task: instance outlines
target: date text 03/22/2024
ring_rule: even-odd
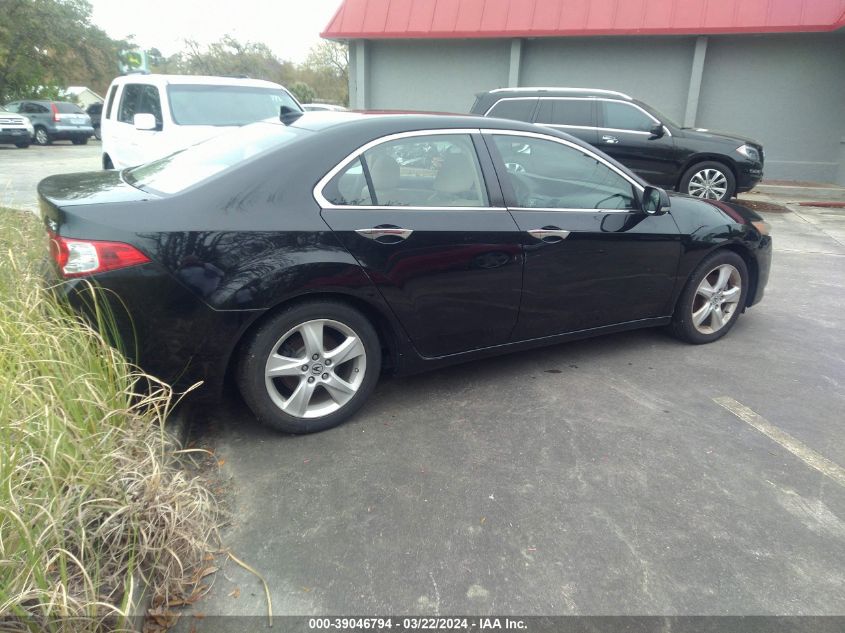
[[[411,631],[481,630],[520,630],[525,631],[527,627],[524,621],[520,619],[505,617],[452,618],[430,617],[383,618],[373,617],[369,618],[309,618],[307,627],[311,630],[331,630],[348,631],[361,630],[380,631],[384,630]]]

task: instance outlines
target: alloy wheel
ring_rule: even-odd
[[[728,180],[724,173],[715,168],[707,168],[695,173],[689,181],[688,190],[689,194],[695,197],[716,200],[720,200],[724,198],[728,189]]]
[[[339,410],[353,398],[361,386],[366,372],[366,351],[361,339],[348,325],[329,319],[317,319],[302,323],[289,330],[276,342],[265,364],[265,384],[270,398],[277,407],[289,415],[300,418],[318,418]]]
[[[742,280],[739,270],[730,264],[721,264],[709,272],[701,281],[693,298],[692,315],[692,323],[696,330],[703,334],[714,334],[723,328],[729,323],[736,313],[742,293]]]
[[[35,138],[36,142],[40,145],[47,145],[49,142],[49,136],[46,130],[42,128],[38,128],[35,132]]]

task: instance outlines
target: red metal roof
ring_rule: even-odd
[[[759,33],[830,31],[845,27],[845,0],[345,0],[321,36],[333,39],[550,37],[604,35],[645,35]]]

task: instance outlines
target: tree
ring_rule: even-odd
[[[314,102],[316,95],[315,91],[306,83],[301,81],[297,81],[287,87],[301,103],[310,103]]]
[[[303,79],[313,86],[321,99],[346,105],[348,104],[348,92],[349,76],[348,72],[349,56],[348,46],[342,43],[325,40],[314,46],[311,50],[301,70]]]
[[[63,88],[72,83],[91,86],[94,90],[104,90],[116,73],[117,50],[126,43],[112,41],[103,31],[90,24],[91,6],[86,0],[2,0],[0,27],[0,102],[16,98],[24,98],[40,95]]]

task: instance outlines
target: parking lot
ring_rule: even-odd
[[[658,329],[621,334],[464,365],[412,378],[384,380],[365,409],[341,428],[308,437],[286,437],[260,427],[234,396],[217,410],[203,412],[193,428],[193,441],[213,448],[231,488],[232,524],[224,534],[226,546],[267,577],[276,614],[808,614],[845,613],[845,444],[841,418],[845,399],[845,347],[840,320],[845,302],[845,214],[840,210],[793,208],[793,213],[767,215],[775,236],[774,268],[765,302],[746,313],[726,339],[708,346],[683,345]],[[266,614],[264,592],[253,575],[230,562],[196,610],[207,614]],[[213,631],[224,622],[186,619],[181,626]]]
[[[707,347],[682,344],[657,329],[626,333],[468,364],[410,378],[383,380],[367,406],[348,423],[332,431],[305,437],[284,436],[261,427],[234,395],[216,409],[200,411],[190,432],[193,443],[215,449],[233,518],[223,533],[224,545],[267,578],[275,614],[794,614],[842,614],[845,609],[845,439],[842,422],[845,397],[845,349],[841,321],[845,300],[845,210],[790,206],[791,213],[767,213],[776,244],[773,271],[764,302],[744,314],[728,337]],[[0,149],[0,204],[35,209],[34,186],[46,174],[98,168],[99,146]],[[210,595],[192,607],[203,614],[266,614],[264,591],[254,575],[223,558]],[[176,630],[224,630],[225,621],[185,617]]]
[[[0,145],[0,206],[37,211],[36,185],[41,179],[53,174],[100,170],[101,145],[97,139],[91,138],[88,144],[83,146],[76,146],[67,141],[59,141],[50,146],[41,146],[33,145],[26,149],[19,149],[11,145]]]

